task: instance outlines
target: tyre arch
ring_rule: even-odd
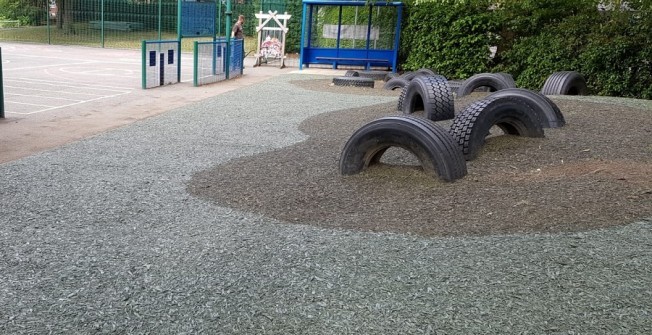
[[[405,114],[411,114],[423,107],[427,118],[433,121],[438,121],[452,119],[454,118],[454,98],[446,78],[438,75],[422,75],[414,78],[404,89],[405,94],[401,103],[401,111]]]
[[[557,105],[543,94],[533,91],[521,88],[509,88],[495,92],[487,96],[486,98],[511,96],[519,98],[536,112],[538,113],[541,121],[541,126],[544,128],[557,128],[565,126],[565,120],[563,115]]]
[[[375,120],[361,127],[352,135],[343,148],[339,164],[341,174],[346,175],[356,174],[372,165],[377,164],[387,149],[391,147],[400,147],[413,153],[419,160],[424,171],[428,174],[449,182],[461,178],[467,174],[466,165],[462,152],[450,134],[443,128],[427,120],[410,116],[392,116]]]
[[[588,90],[585,79],[580,73],[573,71],[560,71],[552,74],[547,78],[540,92],[545,95],[588,95]]]
[[[383,88],[387,90],[403,89],[404,88],[410,83],[405,79],[396,77],[389,80],[384,84]]]
[[[461,148],[466,160],[472,160],[477,157],[491,128],[498,125],[506,134],[530,137],[544,137],[544,132],[539,119],[535,111],[515,98],[507,96],[488,98],[477,101],[464,108],[455,118],[450,128],[451,134]]]
[[[458,97],[462,97],[468,95],[478,88],[485,86],[489,87],[491,92],[493,92],[508,88],[514,88],[515,86],[513,78],[509,74],[503,73],[481,73],[472,76],[462,82],[456,93]]]

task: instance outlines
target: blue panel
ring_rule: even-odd
[[[156,66],[156,51],[150,51],[149,54],[149,66]]]
[[[215,36],[215,31],[217,11],[216,3],[212,1],[210,2],[195,2],[183,1],[181,4],[181,37],[211,37]]]
[[[168,49],[168,59],[167,63],[170,64],[174,64],[174,50],[170,49],[169,51]]]

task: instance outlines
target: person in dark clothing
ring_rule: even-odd
[[[233,37],[239,39],[244,39],[243,26],[245,19],[244,15],[239,15],[237,22],[233,25],[231,37]]]
[[[239,15],[237,21],[234,25],[232,29],[232,32],[231,37],[233,38],[242,40],[241,42],[242,46],[241,50],[242,54],[242,68],[244,68],[244,59],[245,55],[244,50],[244,37],[243,26],[245,19],[244,15]]]

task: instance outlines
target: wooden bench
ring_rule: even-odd
[[[334,57],[323,57],[319,56],[314,58],[317,60],[331,61],[333,65],[333,69],[337,69],[338,62],[353,62],[361,64],[359,65],[364,65],[366,70],[370,69],[372,63],[382,63],[387,65],[388,67],[391,66],[390,62],[386,59],[361,58]]]

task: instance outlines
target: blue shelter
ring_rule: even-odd
[[[396,72],[400,37],[400,32],[403,3],[386,1],[370,2],[363,0],[303,0],[303,16],[299,65],[300,69],[311,64],[330,64],[335,69],[340,65],[362,66],[366,69],[373,67],[384,67]]]

